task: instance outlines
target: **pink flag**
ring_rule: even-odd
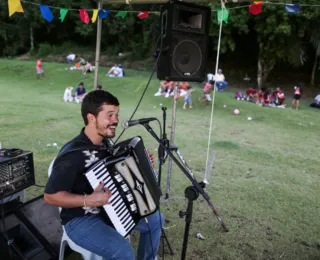
[[[254,15],[257,15],[262,12],[262,3],[255,3],[249,6],[249,12]]]
[[[88,14],[86,10],[85,9],[81,9],[79,10],[80,14],[80,17],[83,22],[87,24],[90,22],[90,19]]]
[[[143,11],[138,14],[138,18],[142,20],[142,19],[146,19],[149,15],[150,13],[151,12]]]

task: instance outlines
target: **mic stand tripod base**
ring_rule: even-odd
[[[199,197],[199,193],[195,187],[194,186],[190,186],[185,189],[185,196],[188,200],[188,204],[187,209],[185,212],[181,211],[179,211],[179,215],[181,218],[185,217],[185,227],[183,244],[181,256],[181,260],[185,260],[186,256],[188,241],[190,225],[192,220],[193,208],[193,201],[198,199],[197,198]]]

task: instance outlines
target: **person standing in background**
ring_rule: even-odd
[[[37,79],[41,78],[39,77],[42,76],[45,80],[45,76],[44,71],[42,67],[42,62],[41,58],[39,58],[36,63],[36,69],[37,75]]]
[[[300,101],[303,90],[303,85],[304,84],[300,83],[298,85],[294,87],[294,96],[292,102],[291,107],[292,109],[295,103],[296,105],[296,110],[298,110],[299,109]]]

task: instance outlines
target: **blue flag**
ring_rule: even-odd
[[[45,5],[41,5],[40,3],[40,9],[42,16],[46,21],[50,22],[52,21],[54,17],[49,7]]]
[[[108,10],[100,9],[98,13],[99,18],[102,19],[107,18],[110,13],[110,11]]]
[[[285,10],[290,13],[292,14],[298,12],[300,9],[300,5],[298,4],[286,4],[285,6]]]

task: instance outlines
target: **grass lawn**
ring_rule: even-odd
[[[196,200],[188,247],[187,259],[320,259],[320,204],[319,200],[320,186],[320,119],[319,110],[309,108],[307,102],[303,103],[300,110],[282,109],[261,107],[254,104],[235,100],[233,91],[229,88],[226,92],[216,94],[211,150],[216,150],[216,161],[206,190],[230,231],[226,233],[221,232],[218,223],[203,200]],[[62,102],[65,86],[76,86],[81,80],[80,71],[66,71],[66,64],[44,63],[47,79],[35,80],[35,62],[25,62],[10,60],[0,60],[0,141],[4,148],[21,148],[33,151],[37,184],[44,185],[47,180],[47,171],[50,161],[57,155],[58,149],[47,145],[55,143],[60,147],[67,141],[77,135],[83,125],[79,104]],[[193,84],[195,90],[193,93],[194,109],[182,110],[183,100],[178,100],[175,143],[200,181],[203,177],[205,166],[210,120],[211,108],[199,105],[198,98],[202,93],[202,85]],[[103,87],[118,97],[121,103],[120,120],[128,119],[133,111],[149,77],[149,72],[126,71],[126,77],[122,79],[107,78],[105,74],[108,68],[101,68],[99,81]],[[185,221],[177,216],[179,211],[186,209],[187,202],[182,199],[172,199],[162,204],[162,210],[169,221],[166,225],[167,235],[176,253],[174,257],[165,254],[165,259],[180,259]],[[155,76],[135,117],[157,117],[162,120],[160,103],[168,107],[168,125],[171,125],[172,98],[154,97],[159,82]],[[184,196],[184,190],[189,184],[189,180],[174,166],[172,174],[170,196]],[[156,153],[157,144],[143,127],[138,126],[127,129],[121,140],[141,134],[147,147]],[[27,190],[30,199],[43,193],[43,188],[32,187]],[[94,75],[90,74],[84,80],[87,90],[92,89]],[[164,192],[166,179],[167,163],[163,171],[162,186]],[[240,114],[236,117],[232,113],[234,108],[240,108]],[[199,240],[194,236],[200,232],[206,240]],[[158,123],[152,123],[153,128],[158,131]],[[291,103],[291,92],[287,97],[287,103]],[[136,234],[132,243],[136,244]],[[252,122],[246,119],[252,116]],[[118,133],[123,130],[119,126]]]

